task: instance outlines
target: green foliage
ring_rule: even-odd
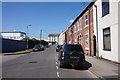
[[[27,41],[27,38],[23,38],[22,41]]]
[[[41,44],[45,45],[44,46],[48,45],[48,42],[47,42],[43,40],[41,40],[40,43]]]
[[[28,39],[28,47],[29,49],[34,47],[34,45],[39,44],[43,44],[44,46],[48,45],[48,42],[47,42],[43,40],[41,40],[41,41],[34,38],[30,39]],[[23,38],[22,40],[27,42],[27,38]]]

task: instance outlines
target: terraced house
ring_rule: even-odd
[[[118,0],[112,1],[114,0],[94,0],[94,2],[91,2],[85,9],[74,21],[68,28],[65,33],[65,39],[66,43],[75,44],[81,44],[83,46],[85,53],[89,55],[94,56],[102,57],[102,58],[117,62],[120,62],[120,59],[118,57],[118,14],[119,16],[118,11],[119,7],[117,6],[120,6],[120,1]]]
[[[64,40],[68,43],[73,44],[81,44],[83,46],[85,53],[86,53],[92,56],[96,55],[96,53],[95,53],[96,51],[94,51],[96,46],[94,46],[94,37],[95,39],[94,35],[94,31],[93,18],[93,6],[94,2],[91,2],[86,8],[74,21],[71,25],[72,26],[68,27],[68,31],[67,29],[66,34],[67,35],[65,39],[66,39],[68,40]]]

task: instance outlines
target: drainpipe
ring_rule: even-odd
[[[91,55],[91,31],[90,26],[91,28],[90,23],[90,8],[88,8],[89,12],[89,42],[90,46],[89,44],[90,50],[89,48],[90,52],[90,57]]]
[[[96,10],[96,29],[97,35],[97,39],[96,43],[97,41],[96,46],[97,55],[99,58],[99,49],[98,36],[98,16],[97,18],[98,14],[97,11],[97,7],[98,6],[94,5]]]

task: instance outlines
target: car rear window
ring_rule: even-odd
[[[79,45],[67,45],[66,48],[66,50],[73,51],[83,51],[82,47]]]

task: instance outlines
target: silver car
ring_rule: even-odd
[[[36,44],[33,48],[32,50],[35,51],[43,51],[44,50],[44,46],[41,44]]]

